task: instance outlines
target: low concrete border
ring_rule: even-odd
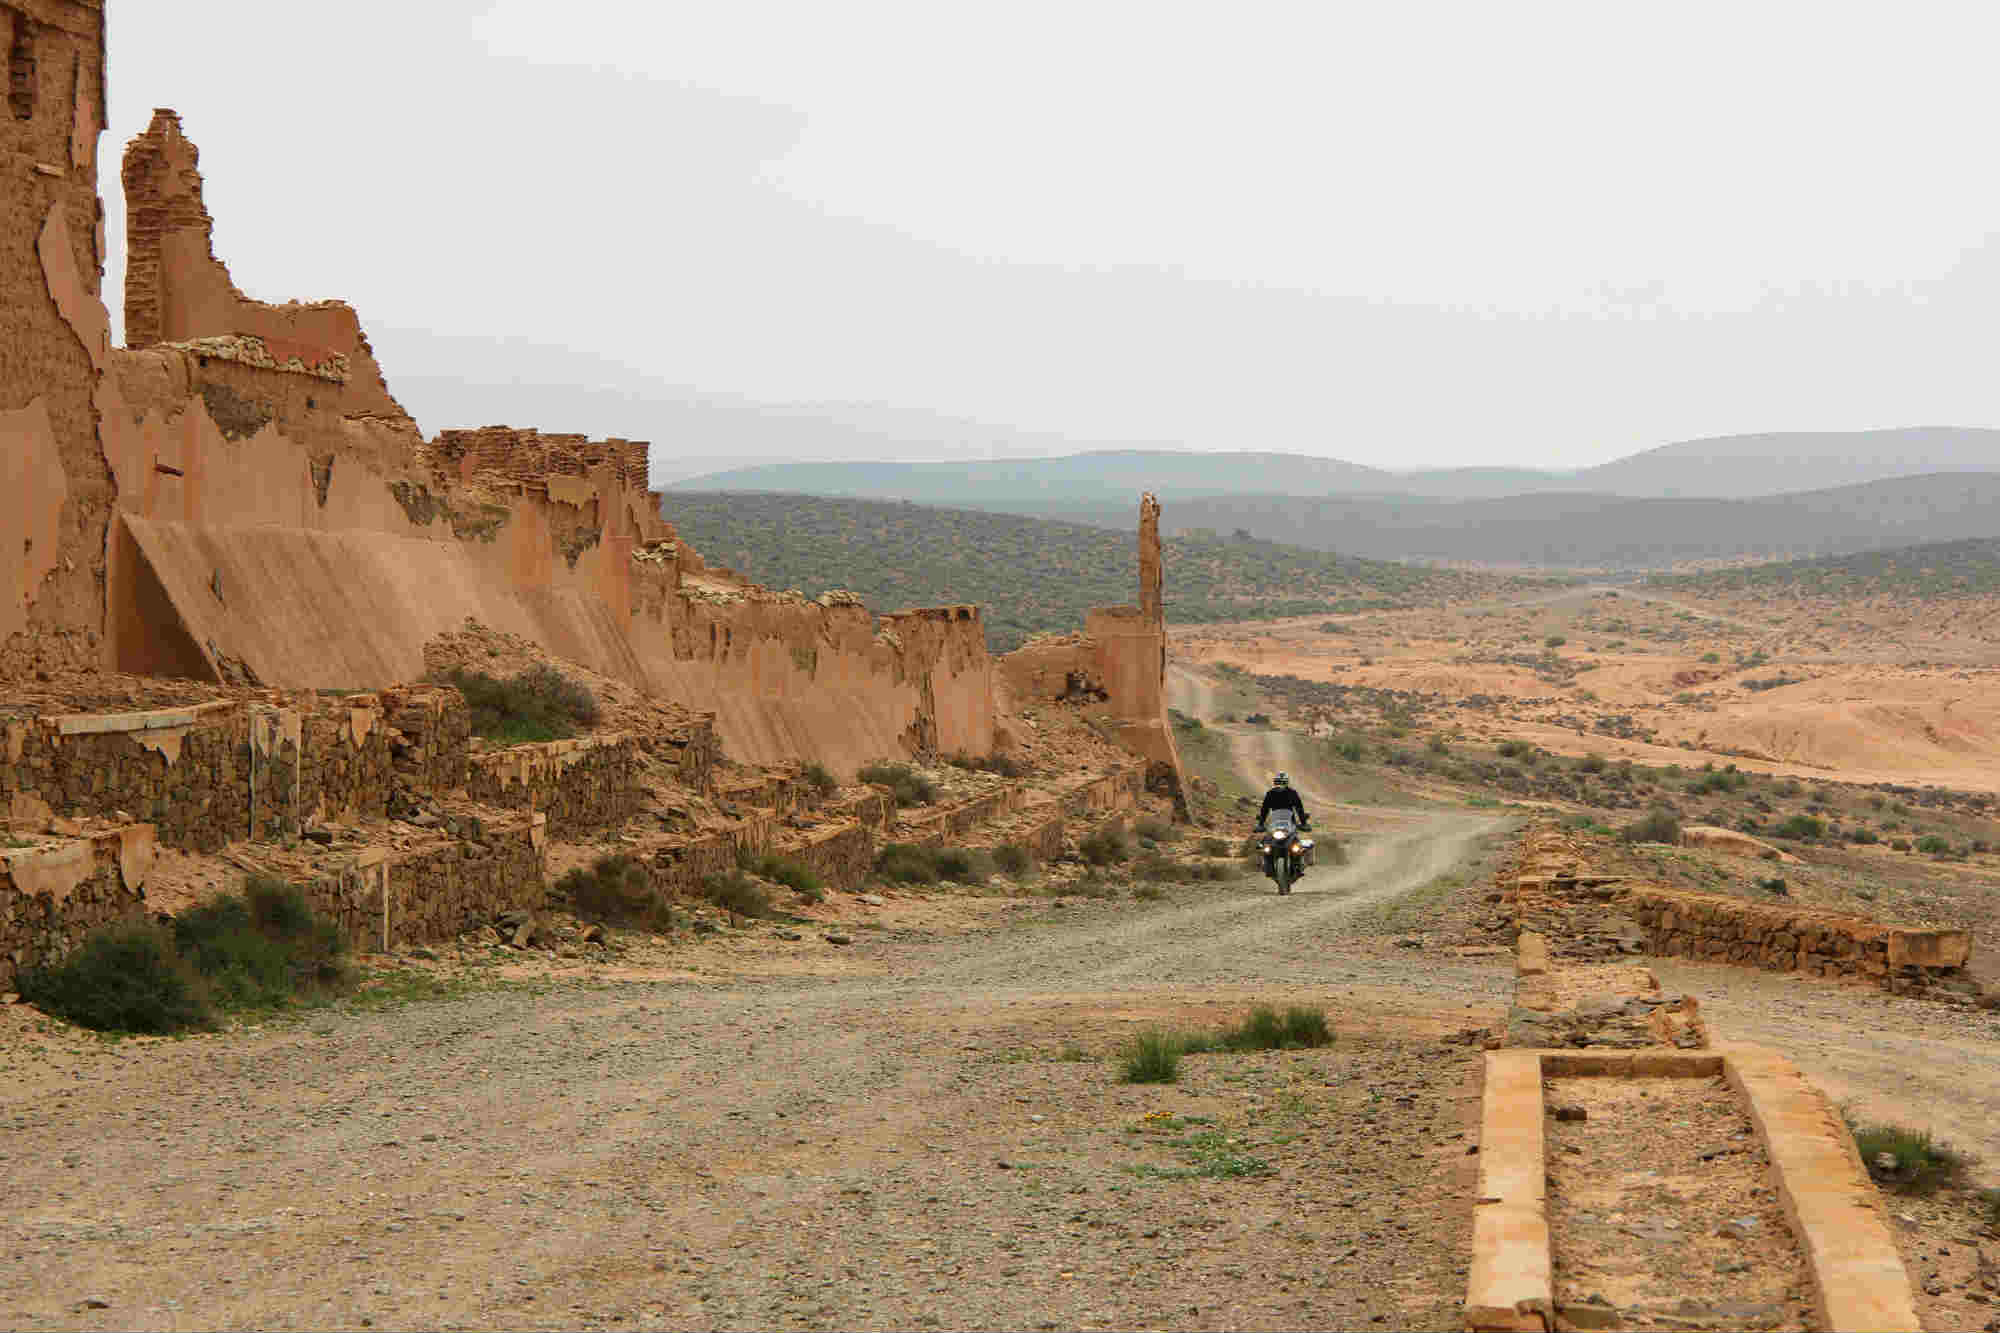
[[[1807,1079],[1778,1052],[1757,1045],[1735,1044],[1719,1050],[1569,1051],[1522,1049],[1487,1052],[1479,1177],[1464,1324],[1475,1333],[1544,1333],[1556,1326],[1547,1214],[1542,1080],[1546,1077],[1710,1077],[1721,1074],[1743,1099],[1771,1164],[1772,1176],[1806,1260],[1822,1329],[1919,1333],[1913,1292],[1875,1190],[1839,1117]]]

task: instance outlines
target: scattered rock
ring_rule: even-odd
[[[1394,939],[1394,945],[1399,948],[1420,949],[1424,946],[1421,937],[1409,936]]]
[[[781,929],[775,932],[777,939],[792,942],[797,942],[803,939],[802,934],[796,931],[784,929]]]
[[[1753,1215],[1729,1219],[1717,1229],[1716,1235],[1725,1239],[1748,1240],[1761,1231],[1761,1220]]]
[[[1587,1109],[1581,1105],[1559,1104],[1551,1107],[1551,1113],[1555,1119],[1561,1122],[1582,1122],[1588,1119]]]
[[[302,835],[305,839],[322,846],[330,846],[334,840],[334,835],[331,830],[323,829],[308,829]]]
[[[517,949],[525,950],[533,946],[536,932],[536,927],[534,921],[530,920],[521,923],[514,931],[511,943]]]
[[[828,933],[822,936],[826,943],[843,946],[852,944],[852,937],[842,933]]]
[[[604,929],[601,925],[593,923],[585,926],[579,934],[579,940],[584,943],[600,943],[606,938]]]
[[[83,1298],[79,1303],[78,1309],[110,1309],[110,1302],[103,1297],[94,1295]]]
[[[865,905],[876,907],[885,906],[885,899],[875,894],[862,894],[857,896],[857,901]]]

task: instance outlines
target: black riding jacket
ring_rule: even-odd
[[[1257,823],[1259,828],[1264,827],[1268,815],[1275,809],[1290,809],[1296,812],[1301,826],[1309,822],[1303,802],[1297,791],[1289,786],[1274,786],[1267,793],[1263,800]]]

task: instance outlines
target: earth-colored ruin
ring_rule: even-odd
[[[1168,627],[1158,498],[1138,496],[1137,599],[995,658],[977,605],[875,611],[839,591],[808,600],[706,562],[662,517],[644,442],[489,424],[422,434],[346,303],[264,303],[238,290],[214,247],[193,131],[166,108],[124,150],[126,347],[110,345],[97,151],[106,116],[103,0],[0,0],[10,79],[0,303],[0,533],[21,552],[0,598],[0,1039],[19,1291],[0,1310],[25,1326],[976,1326],[1953,1327],[2000,1299],[2000,1246],[1944,1204],[1879,1197],[1826,1092],[1946,1108],[1953,1137],[1983,1146],[2000,1081],[1986,968],[2000,923],[1947,924],[1922,895],[1824,902],[1807,853],[1714,823],[1620,850],[1546,782],[1548,761],[1736,759],[1759,776],[1977,787],[1937,798],[1969,819],[1992,810],[1994,710],[1978,668],[1835,665],[1744,695],[1685,649],[1606,659],[1587,699],[1555,649],[1531,661],[1480,641],[1485,607],[1258,626]],[[292,883],[370,966],[368,1002],[185,1042],[94,1042],[16,1002],[22,970],[69,956],[98,927],[183,912],[254,874]],[[1421,774],[1390,790],[1330,749],[1367,697],[1401,738],[1421,712],[1444,754],[1490,742],[1544,745],[1519,791]],[[1331,1047],[1201,1054],[1171,1089],[1109,1075],[1141,1030],[1208,1031],[1262,1002],[1333,1007]],[[479,738],[455,673],[549,669],[589,689],[601,712],[579,736],[514,745]],[[1279,910],[1235,847],[1258,787],[1279,766],[1296,772],[1336,856]],[[880,882],[883,852],[901,846],[1037,863],[981,893]],[[663,910],[648,930],[607,932],[557,886],[617,857]],[[820,885],[759,921],[709,895],[715,878],[777,862]],[[1128,841],[1175,892],[1085,859]],[[937,790],[901,806],[882,763],[912,763]],[[1954,642],[1989,644],[1991,616],[1949,621]]]
[[[1019,711],[1062,697],[1037,664],[990,659],[977,606],[874,613],[850,599],[777,593],[707,563],[664,522],[647,483],[647,443],[492,426],[424,435],[394,397],[353,308],[336,301],[269,305],[242,294],[213,249],[197,149],[175,112],[162,108],[122,157],[130,258],[124,296],[128,347],[109,345],[95,185],[104,51],[102,6],[48,3],[7,11],[36,41],[32,116],[6,122],[11,151],[34,164],[9,213],[34,222],[32,247],[16,224],[5,270],[8,360],[0,365],[8,473],[6,529],[22,533],[23,564],[0,615],[0,663],[38,697],[13,707],[1,790],[17,834],[50,837],[55,820],[94,819],[97,843],[212,852],[234,840],[285,841],[332,820],[367,847],[313,868],[321,899],[363,937],[413,945],[456,930],[492,906],[539,907],[543,838],[576,839],[663,805],[685,811],[672,837],[697,849],[654,858],[688,885],[743,846],[796,851],[846,886],[871,863],[876,840],[923,837],[868,803],[800,797],[797,765],[818,763],[845,782],[871,761],[1003,754],[1018,746]],[[1060,848],[1067,806],[1071,839],[1136,807],[1146,788],[1186,807],[1166,713],[1156,501],[1141,508],[1141,609],[1108,608],[1061,648],[1092,681],[1089,704],[1133,759],[1076,727],[1091,776],[1057,791],[971,797],[977,824],[1041,809],[1034,839]],[[470,750],[453,691],[422,688],[429,649],[470,624],[541,660],[572,664],[654,703],[639,731],[494,758]],[[7,972],[141,899],[146,858],[127,852],[88,871],[81,849],[15,854]],[[502,850],[480,877],[437,876],[374,844],[369,824],[415,803],[465,799],[489,810],[480,844]],[[407,899],[394,930],[361,922],[360,880]],[[82,701],[120,693],[177,707],[105,709]],[[129,676],[186,682],[134,689]]]

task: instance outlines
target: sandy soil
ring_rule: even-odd
[[[0,1048],[0,1121],[15,1206],[1,1225],[13,1266],[0,1317],[14,1327],[1329,1327],[1455,1327],[1462,1291],[1477,1053],[1454,1034],[1498,1022],[1512,981],[1503,959],[1373,955],[1348,943],[1356,912],[1451,867],[1493,821],[1462,815],[1407,820],[1356,848],[1354,863],[1280,900],[1252,882],[1176,890],[1167,904],[1024,903],[1000,924],[945,933],[857,932],[842,975],[789,974],[755,950],[738,955],[736,975],[613,981],[557,977],[372,1012],[317,1012],[298,1024],[186,1041],[106,1043],[12,1028]],[[1340,1035],[1331,1051],[1191,1058],[1178,1086],[1121,1084],[1111,1059],[1141,1024],[1221,1025],[1253,1001],[1324,1004]],[[803,956],[833,947],[810,937],[789,947]]]
[[[1522,738],[1563,754],[1596,753],[1648,763],[1735,762],[1758,771],[1868,783],[1935,784],[1961,790],[2000,791],[2000,647],[1989,634],[1953,640],[1954,652],[1910,639],[1908,623],[1807,625],[1774,614],[1766,618],[1625,589],[1583,588],[1514,603],[1231,626],[1184,626],[1174,630],[1175,690],[1199,707],[1192,667],[1225,663],[1253,672],[1435,696],[1452,704],[1477,696],[1500,703],[1455,719],[1468,736]],[[1623,718],[1651,737],[1609,737],[1597,723]],[[1779,678],[1797,683],[1755,688]]]

